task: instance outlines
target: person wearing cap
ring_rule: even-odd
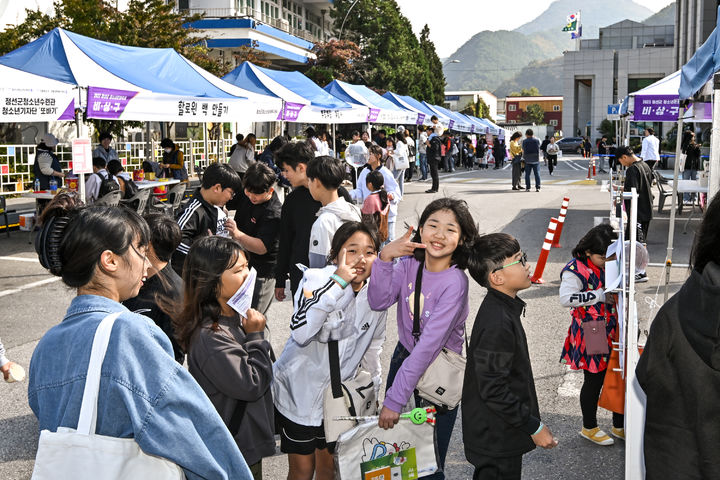
[[[93,158],[98,157],[102,158],[108,163],[112,160],[119,160],[116,150],[110,147],[113,137],[109,132],[101,132],[99,136],[100,144],[94,149],[92,154]]]
[[[35,178],[40,180],[40,190],[48,190],[50,181],[53,177],[57,181],[58,187],[62,186],[62,179],[66,176],[62,171],[60,162],[54,150],[58,143],[57,137],[47,132],[41,139],[36,148],[36,154],[33,169]]]

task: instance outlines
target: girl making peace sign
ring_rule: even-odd
[[[468,296],[468,277],[463,271],[466,265],[470,243],[477,237],[477,228],[465,202],[449,198],[440,198],[430,203],[421,214],[418,233],[411,226],[405,235],[384,247],[371,274],[367,300],[373,310],[385,310],[397,302],[397,316],[399,340],[392,357],[387,382],[385,399],[379,420],[380,428],[391,428],[397,423],[401,412],[412,396],[419,380],[444,347],[461,354],[466,319],[469,311]],[[457,413],[457,408],[436,415],[436,427],[440,468],[444,468],[444,463]],[[420,295],[420,335],[416,342],[412,334],[415,295]],[[414,291],[418,268],[423,268],[421,293]],[[446,478],[441,471],[427,478],[440,479]],[[392,261],[401,258],[396,264]]]

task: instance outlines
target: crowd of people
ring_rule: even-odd
[[[469,308],[469,276],[488,291],[477,313],[467,346],[462,397],[464,450],[477,479],[520,479],[523,455],[538,446],[550,450],[559,441],[541,419],[526,337],[521,320],[526,304],[518,295],[530,286],[530,263],[517,240],[504,232],[481,235],[465,201],[438,197],[424,207],[416,225],[396,236],[397,207],[403,196],[413,147],[418,149],[420,178],[431,175],[436,193],[438,169],[454,170],[452,143],[434,118],[435,127],[420,131],[417,145],[408,132],[353,132],[344,156],[366,156],[349,191],[347,163],[331,155],[325,134],[308,128],[306,141],[293,142],[278,136],[256,160],[254,134],[239,138],[227,163],[212,163],[203,173],[201,184],[175,218],[156,212],[143,216],[128,208],[82,204],[74,194],[59,193],[42,213],[36,247],[41,264],[77,292],[63,319],[40,340],[30,364],[28,398],[42,431],[76,426],[96,327],[116,312],[100,381],[96,433],[110,437],[134,438],[142,451],[177,464],[189,479],[221,478],[262,479],[262,459],[275,454],[278,434],[281,452],[288,454],[288,479],[335,479],[334,446],[324,414],[324,392],[330,386],[333,361],[343,382],[363,377],[382,401],[377,406],[378,427],[392,429],[411,406],[431,406],[418,390],[419,382],[444,350],[462,354]],[[560,303],[571,309],[570,327],[559,360],[585,375],[579,401],[582,418],[580,435],[598,446],[624,439],[623,411],[614,412],[610,436],[597,425],[598,402],[618,328],[615,294],[604,290],[605,251],[616,238],[611,226],[595,226],[579,241],[561,275]],[[670,388],[651,372],[687,366],[663,353],[674,347],[674,323],[685,314],[674,304],[689,299],[686,287],[660,311],[661,326],[653,326],[638,374],[654,414],[646,429],[646,457],[660,473],[677,453],[669,442],[648,440],[648,435],[664,436],[671,409],[661,401]],[[693,274],[688,282],[700,290],[716,288],[719,198],[710,204],[693,253]],[[519,188],[521,161],[528,191],[533,170],[539,191],[538,161],[544,153],[552,172],[553,139],[543,146],[529,129],[521,143],[517,133],[510,139],[514,189]],[[648,166],[627,147],[616,152],[626,171],[626,183],[642,192],[638,220],[645,235],[648,229]],[[438,471],[427,478],[441,479],[459,407],[434,403]],[[270,345],[267,315],[272,301],[293,300],[289,337],[278,356]],[[98,199],[104,180],[125,182],[104,136],[92,163],[97,168],[89,198]],[[174,172],[183,153],[168,139],[161,168]],[[684,348],[699,351],[712,369],[712,343],[698,336]],[[398,344],[386,346],[387,311],[395,304]],[[692,437],[690,422],[680,428],[688,446],[716,440],[710,433]],[[710,472],[715,461],[706,448],[688,468]],[[691,415],[695,403],[687,394],[671,411]],[[388,373],[381,372],[380,353],[386,347],[394,349]],[[245,310],[236,310],[237,296],[249,286],[254,281]],[[12,366],[0,343],[0,369],[7,380]],[[496,158],[495,150],[481,144],[474,150]],[[584,328],[592,322],[600,324],[597,336]],[[692,327],[701,333],[707,326],[697,319]],[[290,191],[280,198],[282,184]]]

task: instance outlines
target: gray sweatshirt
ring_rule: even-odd
[[[262,459],[275,453],[274,426],[274,409],[270,387],[272,380],[272,362],[270,358],[270,344],[261,332],[246,334],[240,325],[239,315],[234,317],[220,317],[218,322],[220,329],[216,331],[211,330],[212,321],[206,320],[193,336],[190,345],[188,355],[188,367],[190,372],[208,396],[225,423],[229,425],[238,400],[247,402],[244,415],[235,439],[248,465],[253,465]]]

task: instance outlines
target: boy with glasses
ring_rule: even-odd
[[[549,450],[559,443],[547,426],[541,421],[526,337],[520,318],[527,306],[517,295],[520,291],[531,287],[530,268],[517,240],[508,234],[497,233],[482,236],[475,242],[469,258],[468,271],[479,284],[487,288],[488,292],[476,316],[468,349],[462,399],[463,411],[463,435],[466,457],[475,467],[474,480],[494,479],[521,480],[522,455],[539,446]]]

